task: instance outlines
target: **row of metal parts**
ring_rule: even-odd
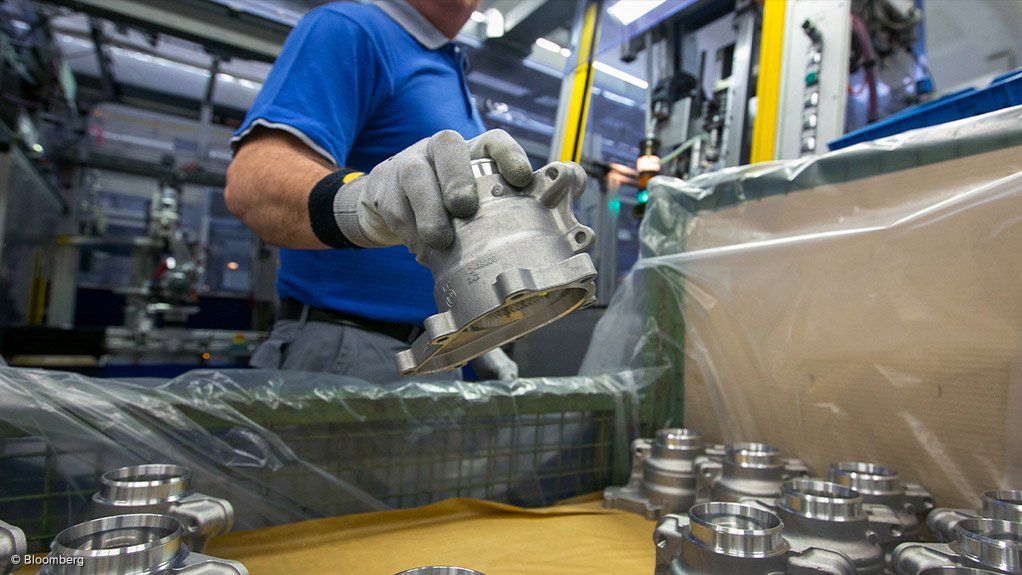
[[[247,575],[248,571],[239,563],[201,554],[209,540],[230,531],[233,526],[234,510],[229,501],[195,492],[192,486],[192,473],[188,468],[164,463],[120,468],[104,473],[100,480],[100,490],[94,494],[90,512],[92,518],[61,531],[52,542],[50,554],[43,558],[28,555],[25,536],[19,528],[0,522],[0,575],[5,575],[20,566],[40,566],[40,575],[171,574],[199,573],[213,575]]]
[[[1022,574],[1022,491],[991,491],[984,495],[981,510],[935,509],[932,497],[922,486],[902,482],[896,471],[873,463],[847,462],[832,464],[827,480],[809,478],[809,469],[799,460],[782,458],[778,448],[756,442],[706,447],[697,433],[684,429],[659,430],[654,440],[639,439],[632,443],[633,462],[629,483],[604,490],[604,506],[630,511],[658,521],[654,534],[656,558],[655,575],[766,574],[859,574],[938,575]],[[940,543],[922,543],[921,519],[925,517],[929,533]]]
[[[149,464],[115,469],[102,475],[98,492],[94,494],[91,509],[92,518],[60,532],[52,542],[50,554],[43,558],[27,555],[27,541],[21,529],[0,521],[0,575],[6,575],[23,565],[40,566],[39,575],[248,575],[247,569],[240,563],[201,554],[211,539],[229,532],[233,527],[234,509],[229,501],[195,492],[192,486],[192,472],[186,467],[167,464]],[[475,571],[452,567],[425,567],[405,571],[397,575],[478,575]]]

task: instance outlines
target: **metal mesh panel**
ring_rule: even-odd
[[[267,493],[285,491],[295,494],[297,501],[317,496],[323,501],[316,514],[341,514],[352,508],[351,496],[341,490],[316,494],[323,486],[313,475],[318,469],[349,482],[394,508],[422,505],[453,497],[479,498],[525,506],[546,505],[560,499],[598,490],[612,482],[613,411],[526,414],[502,417],[478,417],[442,421],[404,420],[265,426],[279,436],[299,457],[313,465],[256,471]],[[83,450],[56,452],[39,437],[0,437],[0,509],[5,520],[24,529],[33,551],[44,551],[56,533],[87,513],[89,497],[97,489],[99,477],[108,467],[103,452]],[[228,436],[230,429],[211,429],[215,435]]]

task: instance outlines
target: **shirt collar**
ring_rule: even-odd
[[[417,41],[426,48],[430,50],[437,50],[452,41],[434,26],[416,9],[404,0],[374,0],[374,4],[381,9]]]

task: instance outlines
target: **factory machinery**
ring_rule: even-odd
[[[657,522],[653,539],[657,575],[693,575],[761,573],[893,574],[897,575],[1022,574],[1022,491],[988,491],[979,510],[936,509],[932,496],[920,485],[904,482],[895,470],[870,462],[839,462],[831,465],[825,478],[815,478],[801,461],[782,457],[778,448],[760,443],[704,445],[699,434],[687,429],[661,429],[653,439],[636,439],[632,445],[632,471],[627,485],[604,490],[604,506],[636,513]]]

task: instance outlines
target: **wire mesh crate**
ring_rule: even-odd
[[[233,501],[236,509],[236,528],[255,528],[283,522],[376,509],[418,506],[453,497],[471,497],[523,506],[543,506],[621,481],[628,471],[628,444],[636,428],[637,403],[623,390],[596,383],[559,392],[557,386],[472,401],[457,393],[399,397],[346,389],[343,400],[275,397],[274,401],[255,400],[255,391],[239,402],[236,393],[223,395],[221,403],[161,389],[155,399],[138,390],[139,398],[119,396],[108,405],[90,406],[87,413],[61,413],[71,424],[66,432],[44,425],[47,433],[33,434],[24,425],[0,424],[0,518],[24,529],[34,551],[43,551],[57,531],[84,518],[102,472],[123,465],[152,461],[179,462],[193,468],[197,490]],[[103,410],[117,412],[102,421],[87,420]],[[103,385],[103,381],[75,376],[78,384]],[[104,427],[103,421],[121,420],[114,431]],[[169,398],[173,408],[149,405]],[[50,414],[61,411],[50,406],[44,410]],[[130,434],[120,427],[141,429]]]

